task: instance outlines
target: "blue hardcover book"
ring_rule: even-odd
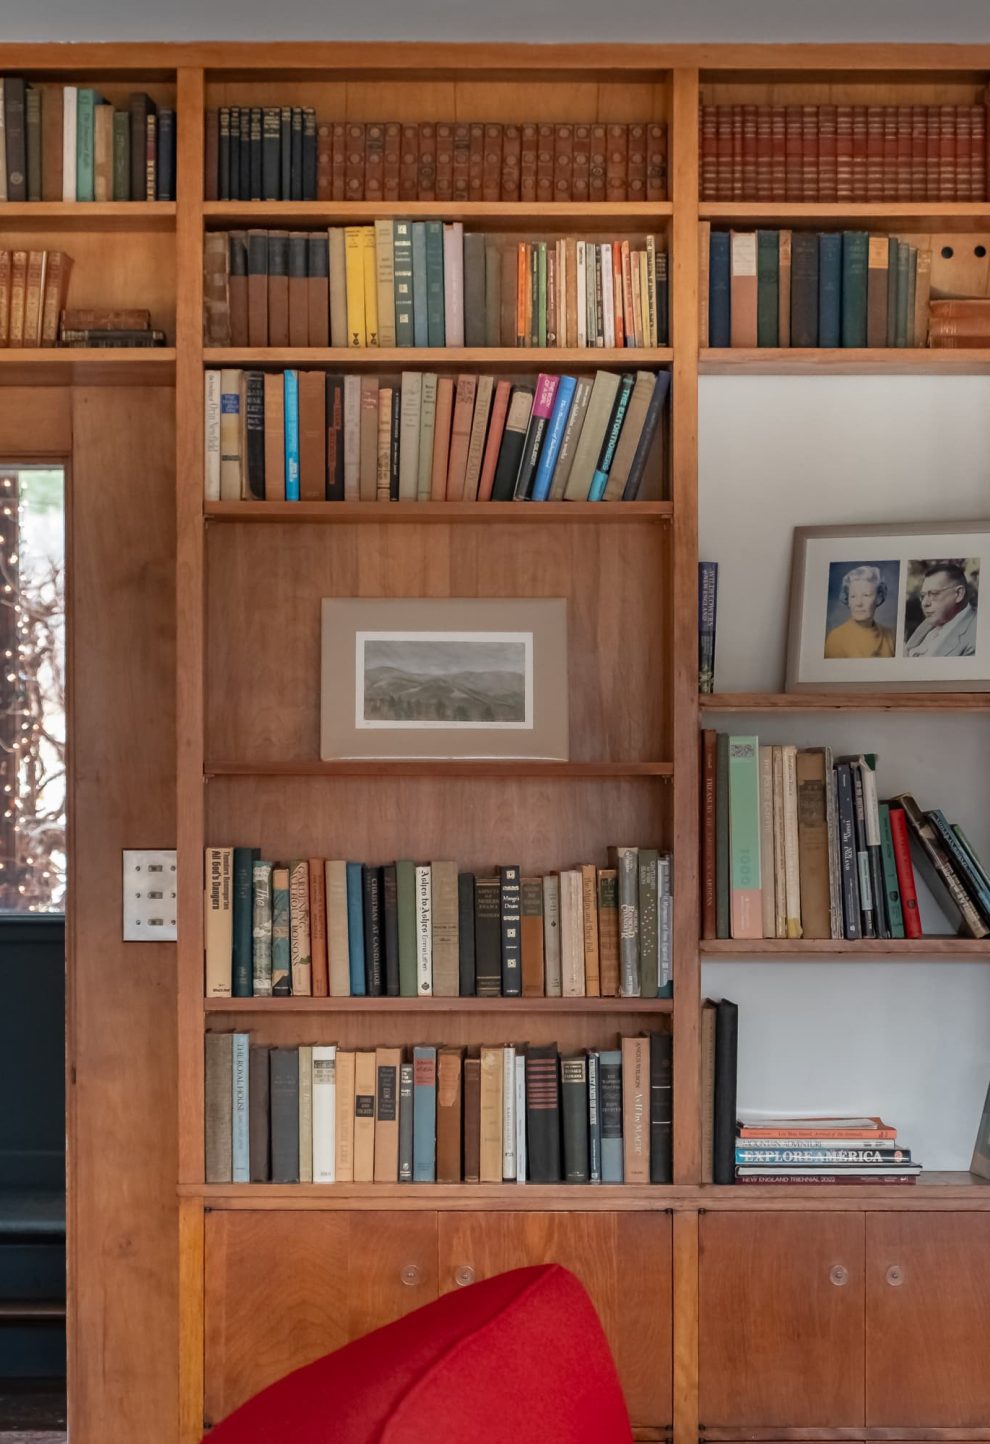
[[[635,380],[634,374],[624,374],[621,379],[612,413],[589,492],[589,501],[599,501],[603,498],[608,481],[609,474]]]
[[[562,375],[559,380],[557,391],[543,447],[529,498],[534,501],[546,500],[550,492],[553,474],[559,454],[566,424],[572,404],[576,386],[576,377]]]
[[[231,1182],[236,1183],[250,1183],[249,1094],[249,1034],[237,1032],[232,1035],[232,1169]]]
[[[413,1052],[413,1182],[432,1183],[436,1181],[436,1080],[437,1050],[435,1046],[415,1046]]]
[[[622,1058],[620,1050],[603,1050],[598,1055],[599,1111],[601,1142],[601,1179],[603,1183],[623,1183],[622,1092]]]
[[[671,383],[671,372],[664,370],[657,373],[653,391],[622,496],[623,501],[637,500],[641,488],[647,461],[651,452]]]
[[[414,346],[423,347],[428,345],[427,278],[426,259],[426,222],[418,221],[412,223],[412,262]]]
[[[237,847],[233,848],[232,882],[232,997],[251,997],[253,993],[253,866],[256,859],[260,859],[260,849]]]
[[[821,233],[819,240],[819,346],[825,348],[836,348],[840,346],[841,323],[842,237],[841,233]]]
[[[366,996],[363,900],[363,869],[361,863],[347,862],[346,870],[350,989],[352,996]]]
[[[95,173],[94,159],[95,139],[95,108],[99,98],[93,89],[80,87],[77,92],[76,175],[76,201],[93,201],[95,197],[94,181]]]
[[[731,257],[729,232],[712,231],[710,237],[709,280],[709,347],[728,347],[731,343],[731,317],[730,304]]]
[[[285,501],[298,501],[300,496],[299,447],[299,408],[298,371],[288,368],[284,373],[284,439],[285,461]]]
[[[427,221],[425,225],[425,235],[427,328],[427,344],[431,347],[443,347],[446,342],[444,300],[445,296],[444,275],[444,244],[443,221]]]

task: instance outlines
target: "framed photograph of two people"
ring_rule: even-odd
[[[990,691],[990,594],[981,606],[981,584],[990,588],[990,520],[893,526],[802,527],[795,530],[789,617],[786,690]]]

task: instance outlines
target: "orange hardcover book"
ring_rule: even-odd
[[[466,373],[457,377],[445,493],[445,500],[459,501],[464,499],[464,487],[473,416],[475,397],[477,389],[477,377]]]
[[[437,1050],[437,1098],[436,1183],[460,1183],[462,1178],[462,1087],[464,1048],[442,1047]]]
[[[490,501],[494,478],[506,420],[511,392],[511,382],[503,377],[496,386],[478,491],[478,501]]]
[[[589,997],[601,996],[599,960],[599,934],[597,872],[594,864],[581,864],[580,869],[582,884],[584,956],[585,964],[585,995]]]
[[[437,386],[432,473],[431,500],[440,501],[445,500],[451,425],[453,409],[454,381],[449,377],[439,377]]]
[[[519,242],[517,248],[516,289],[516,335],[515,344],[520,347],[526,345],[529,333],[529,325],[527,315],[527,300],[530,294],[528,249],[525,242]]]
[[[15,250],[12,254],[12,263],[10,295],[8,343],[10,347],[24,347],[25,302],[27,284],[28,252],[21,250]]]
[[[0,346],[5,347],[9,345],[9,327],[12,253],[8,250],[0,250]]]
[[[308,863],[309,871],[311,947],[312,969],[312,996],[325,997],[329,995],[329,972],[327,942],[327,924],[325,866],[322,858],[309,858]]]

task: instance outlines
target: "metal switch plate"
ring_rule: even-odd
[[[177,937],[177,856],[175,850],[123,850],[123,941],[175,941]]]

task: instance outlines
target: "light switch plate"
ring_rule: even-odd
[[[175,850],[123,850],[123,941],[175,941],[177,937],[177,858]]]

